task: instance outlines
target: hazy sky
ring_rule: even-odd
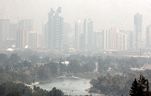
[[[90,18],[94,21],[96,28],[97,31],[106,27],[119,27],[127,29],[132,29],[133,25],[133,15],[138,12],[142,14],[143,14],[144,24],[145,25],[151,24],[151,0],[0,0],[0,18],[9,18],[14,20],[27,19],[34,19],[36,22],[44,24],[47,20],[47,16],[50,9],[50,8],[54,8],[56,9],[60,5],[63,9],[63,15],[65,19],[65,21],[71,23],[71,24],[75,21],[79,19]]]

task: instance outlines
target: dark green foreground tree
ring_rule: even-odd
[[[130,92],[130,96],[150,96],[149,93],[149,83],[147,79],[142,75],[139,76],[141,77],[137,80],[136,78],[133,82],[132,85]]]

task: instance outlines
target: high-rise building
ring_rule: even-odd
[[[80,45],[80,37],[83,31],[82,22],[80,20],[76,22],[75,25],[75,36],[74,45],[76,50],[80,50],[81,46]]]
[[[31,20],[21,20],[18,24],[17,37],[17,41],[16,42],[17,48],[26,48],[24,47],[28,46],[28,40],[29,32],[32,32],[33,28],[33,21]]]
[[[133,50],[133,31],[126,31],[126,32],[128,36],[128,50]]]
[[[0,41],[6,41],[8,38],[8,36],[10,32],[10,20],[8,19],[0,19],[0,34],[1,38],[0,36]]]
[[[61,15],[61,7],[57,8],[57,9],[55,12],[52,8],[51,11],[49,13],[48,17],[48,21],[46,25],[46,37],[47,47],[50,49],[55,49],[59,50],[63,49],[63,22],[64,24],[63,19],[63,17]]]
[[[83,30],[84,39],[83,43],[84,41],[83,45],[84,43],[84,50],[90,51],[91,50],[95,49],[94,46],[95,42],[94,37],[93,22],[91,19],[85,19],[84,21],[83,28],[84,32]]]
[[[9,37],[8,35],[9,40],[15,40],[16,42],[16,35],[17,37],[16,33],[17,34],[18,25],[15,23],[11,23],[10,26],[10,32]]]
[[[99,51],[103,50],[104,44],[104,39],[103,32],[95,32],[95,43],[96,41],[95,45],[98,52]]]
[[[151,48],[151,25],[149,25],[148,27],[147,25],[146,32],[146,46],[147,48]]]
[[[35,32],[30,32],[28,38],[28,44],[29,48],[36,49],[37,47],[37,33]]]
[[[13,23],[12,25],[9,19],[0,19],[0,43],[1,41],[0,46],[2,48],[7,48],[12,46],[13,44],[14,46],[15,39],[14,41],[15,37],[12,36],[14,36],[13,33],[15,34],[13,29],[12,28]],[[14,26],[14,30],[15,28],[17,26]]]
[[[85,19],[83,22],[80,20],[76,22],[75,23],[75,27],[74,25],[75,30],[74,33],[75,31],[74,37],[75,35],[74,45],[76,50],[83,51],[91,51],[95,49],[96,48],[95,43],[96,43],[95,40],[96,42],[95,37],[95,33],[93,29],[93,21],[90,19]]]
[[[64,49],[68,50],[74,46],[72,46],[73,40],[72,33],[73,35],[71,25],[68,23],[66,22],[62,25],[64,25],[63,28],[63,34],[64,32],[63,37],[64,37],[63,40],[63,49]]]
[[[142,15],[139,13],[138,13],[134,15],[134,27],[133,40],[133,48],[136,49],[140,49],[142,46],[142,21],[143,23],[142,19]]]
[[[103,36],[104,40],[104,44],[103,42],[104,46],[104,50],[113,51],[120,51],[127,50],[127,45],[128,47],[127,43],[128,39],[126,38],[128,38],[127,34],[116,28],[110,28],[112,29],[107,29],[103,31],[104,38]]]

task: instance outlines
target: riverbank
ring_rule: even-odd
[[[35,86],[37,86],[41,88],[49,91],[50,90],[54,87],[55,87],[61,90],[67,95],[73,95],[71,96],[75,95],[79,95],[77,96],[82,95],[90,95],[88,91],[88,90],[90,87],[90,82],[89,84],[90,80],[86,79],[74,79],[76,80],[70,79],[63,79],[65,80],[61,79],[57,79],[59,80],[52,81],[51,83],[44,83],[46,84],[42,83],[44,84],[41,83]]]

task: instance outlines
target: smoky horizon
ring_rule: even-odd
[[[50,49],[50,45],[55,47],[51,49],[59,49],[59,45],[62,50],[67,50],[84,51],[101,50],[122,51],[140,49],[144,49],[144,47],[150,46],[149,41],[150,43],[149,35],[150,37],[149,29],[151,18],[150,19],[151,13],[150,15],[151,6],[150,8],[151,2],[148,0],[132,0],[134,1],[128,0],[116,0],[118,1],[108,0],[64,0],[16,0],[10,1],[12,0],[1,0],[0,12],[1,30],[1,39],[4,44],[1,45],[3,49],[12,48],[26,48],[30,47],[36,48],[45,48]],[[117,37],[117,40],[109,41]],[[53,44],[53,42],[57,42],[59,44]],[[59,8],[60,12],[58,14],[57,12]],[[87,48],[91,46],[95,48]],[[89,45],[88,43],[93,43]],[[111,36],[111,34],[115,34]]]
[[[151,76],[151,0],[0,0],[0,96],[151,96],[150,86]]]

